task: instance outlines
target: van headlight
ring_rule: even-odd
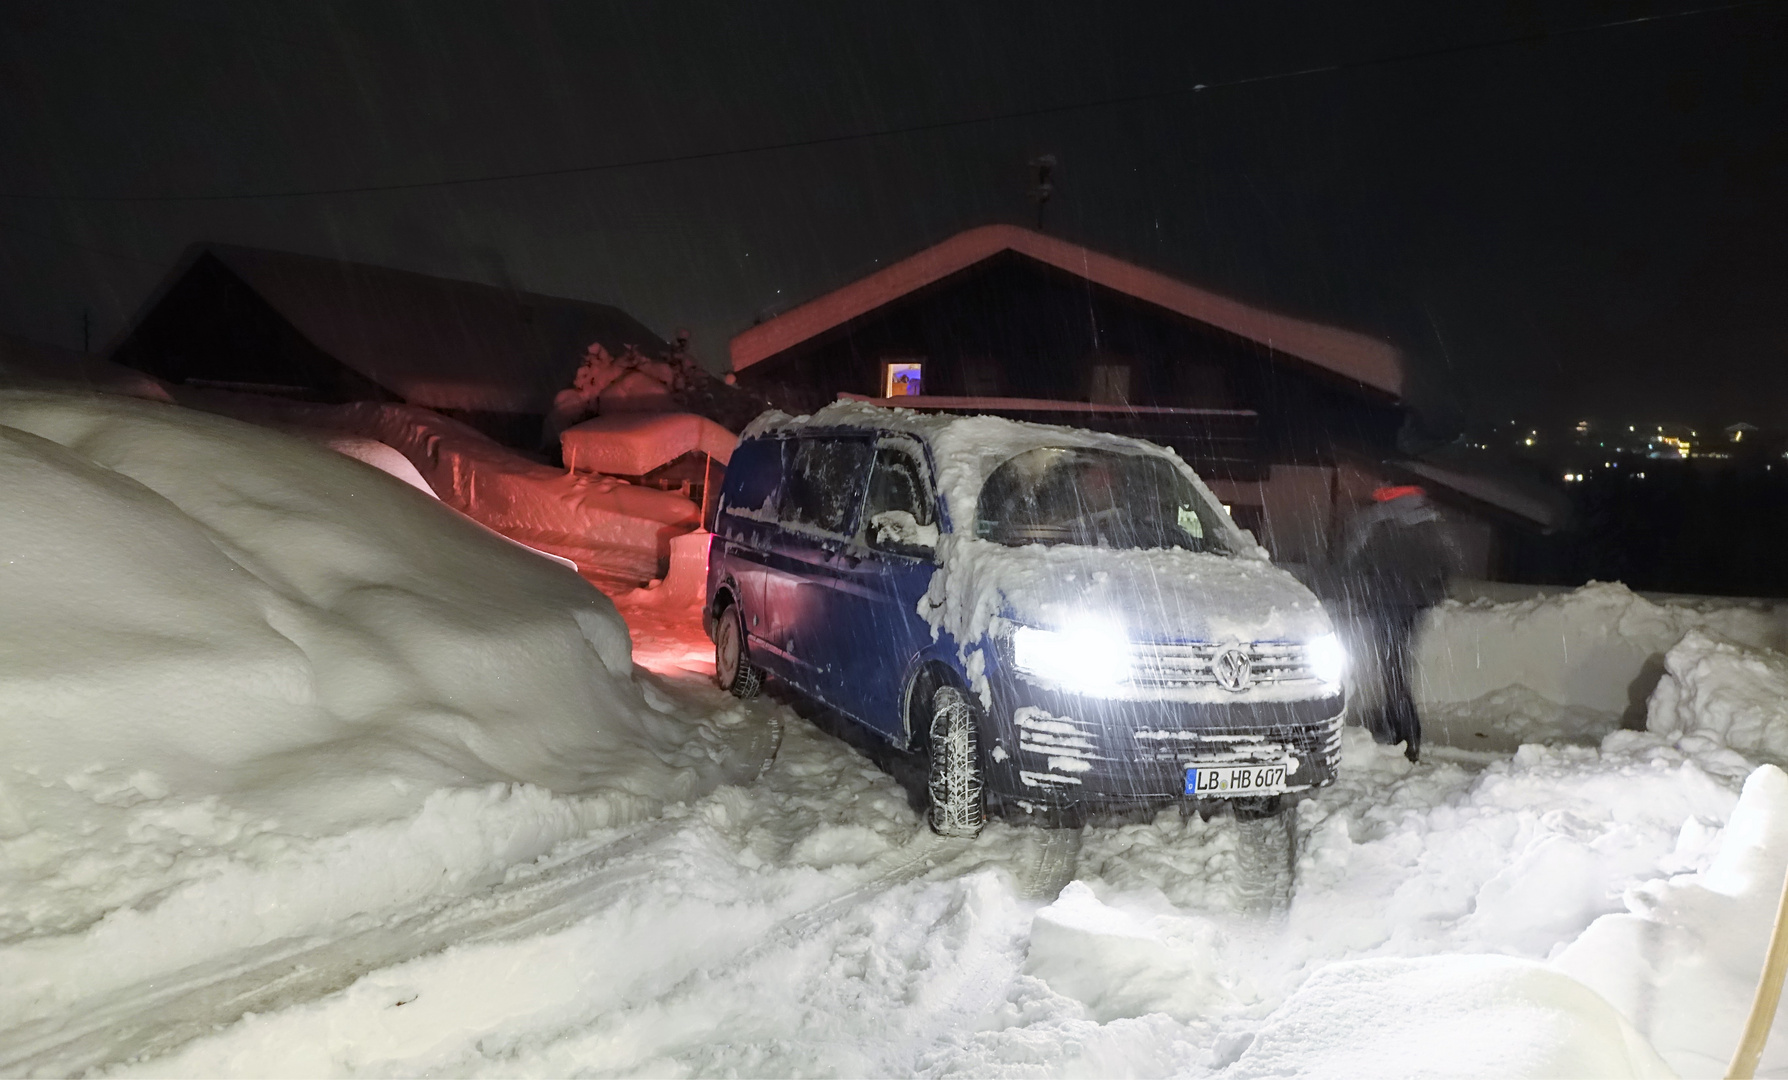
[[[1348,666],[1346,653],[1337,635],[1330,633],[1310,640],[1305,645],[1305,658],[1312,675],[1326,686],[1340,687]]]
[[[1050,630],[1027,626],[1016,627],[1011,638],[1014,665],[1018,671],[1037,680],[1086,693],[1108,692],[1118,688],[1130,680],[1132,669],[1131,647],[1121,627],[1096,620],[1086,620],[1062,629]]]

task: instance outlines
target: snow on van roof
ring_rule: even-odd
[[[775,410],[761,415],[744,430],[742,439],[788,430],[854,428],[905,433],[926,442],[933,452],[938,484],[954,527],[973,521],[982,484],[993,470],[1019,453],[1042,447],[1102,449],[1124,453],[1166,456],[1180,466],[1211,506],[1222,505],[1200,478],[1172,449],[1135,438],[1081,428],[1013,420],[997,416],[926,413],[911,409],[884,407],[856,401],[836,401],[809,415],[795,417]],[[1230,544],[1243,551],[1251,546],[1239,529]]]

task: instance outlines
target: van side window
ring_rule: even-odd
[[[729,460],[723,488],[726,494],[725,511],[742,512],[746,516],[774,517],[782,472],[782,457],[785,440],[755,439],[740,443]]]
[[[913,548],[934,548],[937,538],[933,505],[919,465],[911,455],[897,448],[883,447],[877,451],[864,511],[865,535],[871,547],[911,554]]]
[[[784,520],[808,525],[837,534],[847,534],[854,523],[854,514],[862,497],[873,449],[868,439],[810,438],[800,440],[794,452],[793,466],[789,473],[782,514]]]

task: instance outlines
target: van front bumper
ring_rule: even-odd
[[[1119,701],[1046,691],[1035,687],[1003,688],[996,684],[983,742],[984,784],[995,802],[1048,806],[1073,805],[1115,807],[1190,801],[1185,792],[1186,769],[1193,765],[1289,765],[1285,790],[1291,795],[1333,783],[1339,762],[1344,699],[1342,694],[1290,702],[1189,703],[1166,701]]]

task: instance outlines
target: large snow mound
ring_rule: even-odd
[[[228,419],[120,398],[0,390],[0,596],[0,931],[0,970],[50,974],[76,962],[142,968],[102,948],[120,925],[149,918],[199,952],[277,935],[500,868],[577,834],[756,773],[763,756],[731,714],[703,719],[634,674],[627,630],[609,601],[571,571],[472,524],[403,482],[311,443]],[[404,859],[389,859],[390,843],[352,839],[379,830],[427,838]]]

